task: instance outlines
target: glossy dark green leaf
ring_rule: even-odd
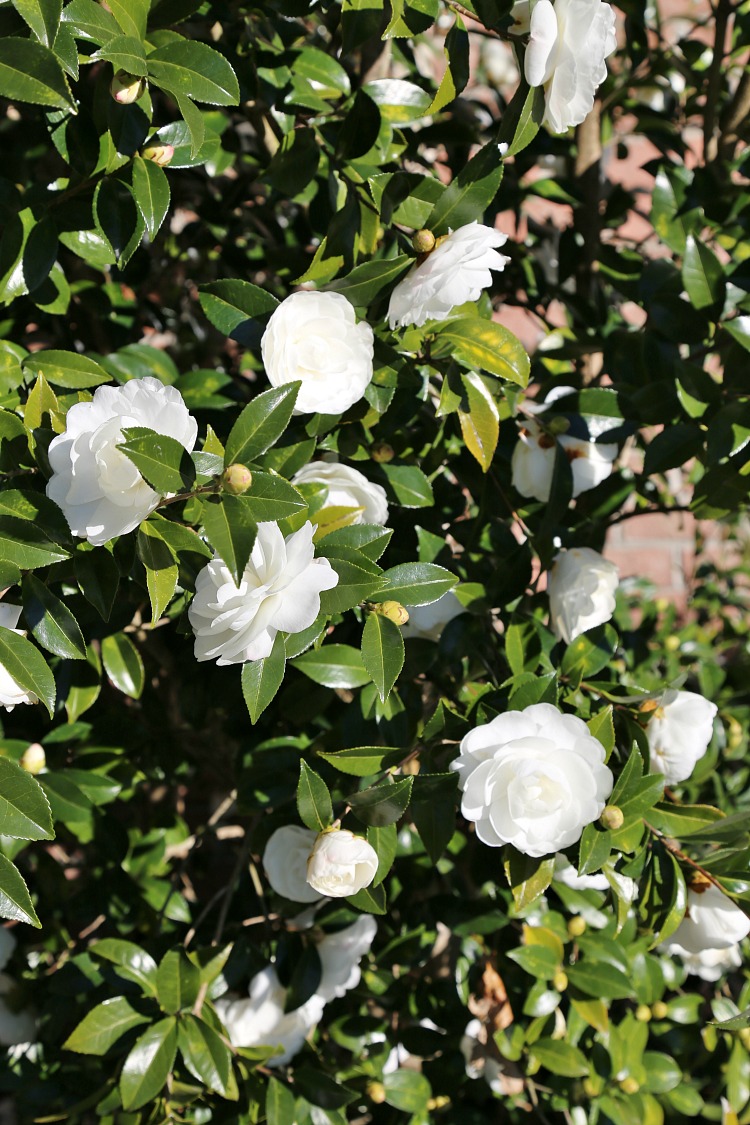
[[[175,494],[191,488],[195,478],[195,467],[186,449],[176,439],[144,427],[129,427],[122,430],[123,440],[116,446],[136,467],[150,486],[161,495]]]
[[[206,536],[229,570],[236,585],[240,584],[257,536],[257,523],[251,508],[242,496],[237,497],[225,494],[220,497],[212,497],[203,504],[201,519]]]
[[[431,484],[425,474],[419,467],[412,465],[400,465],[386,464],[381,467],[390,489],[399,505],[408,508],[417,508],[430,507],[435,502]]]
[[[364,307],[370,304],[381,291],[385,287],[396,282],[415,261],[407,255],[400,255],[392,259],[371,261],[356,267],[344,277],[328,284],[327,289],[343,294],[355,307]]]
[[[308,828],[319,832],[330,826],[333,820],[333,812],[330,794],[327,787],[321,777],[307,765],[304,760],[300,760],[300,772],[297,790],[297,807],[301,820]]]
[[[159,964],[155,978],[157,998],[164,1011],[173,1015],[186,1008],[192,1008],[201,986],[201,977],[200,970],[190,962],[184,952],[179,949],[172,949],[167,952]]]
[[[381,883],[377,885],[373,883],[357,892],[356,894],[347,896],[346,901],[348,906],[354,907],[363,912],[378,915],[383,915],[387,913],[387,899],[384,885]]]
[[[437,202],[424,225],[437,235],[447,233],[476,220],[481,220],[484,212],[493,200],[499,187],[502,176],[502,159],[496,142],[489,142],[463,168]]]
[[[376,613],[372,613],[367,616],[362,639],[362,661],[378,690],[381,700],[385,701],[396,681],[404,663],[404,643],[400,628],[386,617]]]
[[[272,650],[268,657],[248,662],[243,665],[241,679],[243,696],[252,722],[256,723],[258,719],[275,697],[283,681],[286,661],[285,643],[283,634],[277,632]]]
[[[38,918],[26,884],[18,870],[4,855],[0,854],[0,918],[27,923],[37,928],[41,928],[41,923]]]
[[[9,36],[0,40],[0,95],[10,100],[57,108],[75,108],[75,103],[70,91],[65,73],[52,51],[40,43],[31,40]]]
[[[39,783],[24,769],[6,758],[0,758],[0,835],[26,840],[54,839],[54,832],[49,803]]]
[[[120,632],[104,638],[101,643],[101,653],[105,670],[110,680],[116,688],[131,698],[138,699],[142,693],[145,680],[145,673],[142,660],[136,647],[125,633]]]
[[[504,864],[505,873],[513,895],[514,904],[517,910],[522,910],[537,900],[551,883],[554,870],[554,857],[538,858],[524,855],[509,846]]]
[[[99,44],[103,44],[120,33],[121,30],[112,13],[94,0],[70,0],[63,10],[62,21],[72,27],[77,37]]]
[[[321,648],[310,650],[293,660],[293,666],[315,682],[327,687],[339,689],[350,689],[359,687],[371,682],[371,677],[364,667],[360,651],[351,646],[340,644],[325,644]]]
[[[183,95],[200,102],[216,105],[236,105],[239,101],[239,87],[236,76],[230,64],[218,51],[203,43],[188,40],[176,39],[158,48],[148,56],[148,72],[152,81],[177,95]]]
[[[105,938],[91,945],[91,953],[114,964],[125,979],[131,980],[140,985],[142,989],[150,995],[156,995],[156,977],[157,967],[150,954],[132,942],[114,938]]]
[[[248,492],[241,496],[234,498],[244,507],[251,518],[258,522],[278,522],[305,510],[307,506],[301,495],[291,484],[281,477],[262,472],[253,472],[252,484]]]
[[[164,1087],[175,1060],[177,1045],[177,1023],[173,1016],[157,1022],[141,1035],[127,1057],[120,1075],[119,1086],[123,1107],[127,1110],[138,1109],[157,1096]]]
[[[458,775],[453,772],[442,774],[429,774],[420,772],[415,778],[410,809],[413,821],[428,854],[435,864],[446,849],[456,830],[456,812]]]
[[[78,623],[70,610],[51,590],[33,575],[27,574],[23,581],[24,619],[35,638],[43,648],[54,654],[70,659],[86,659],[86,643]]]
[[[159,620],[174,596],[178,584],[179,571],[174,554],[159,533],[157,525],[144,521],[137,533],[137,553],[146,570],[147,587],[151,604],[151,624],[155,625]]]
[[[466,365],[469,369],[484,371],[523,387],[528,383],[530,368],[528,355],[516,336],[501,324],[472,317],[466,317],[448,321],[438,333],[436,353],[441,355],[450,354]]]
[[[148,1022],[148,1017],[137,1011],[126,997],[118,996],[106,1000],[99,1004],[88,1013],[63,1044],[63,1048],[82,1054],[98,1056],[104,1055],[125,1033],[140,1025]]]
[[[237,463],[248,465],[269,449],[282,435],[290,422],[300,383],[293,382],[265,391],[252,400],[244,409],[235,423],[226,442],[225,461],[227,466]]]
[[[0,630],[0,664],[18,685],[27,692],[32,693],[43,703],[52,717],[55,705],[56,693],[55,681],[50,669],[41,653],[28,639],[2,626]]]
[[[279,1080],[271,1076],[266,1087],[265,1112],[268,1125],[295,1125],[295,1098],[290,1089]]]
[[[0,518],[0,563],[10,563],[23,570],[33,570],[66,559],[68,552],[57,543],[52,541],[41,527],[27,519],[23,519],[2,514]]]
[[[395,600],[404,605],[415,606],[431,604],[455,586],[458,580],[455,575],[434,563],[407,563],[396,566],[385,572],[383,585],[372,596],[371,600],[381,602]]]
[[[357,747],[334,752],[327,752],[319,751],[319,756],[341,772],[353,776],[368,777],[381,772],[400,762],[406,755],[406,751],[396,748],[392,749],[385,747]],[[325,652],[332,648],[339,647],[330,645],[318,651]]]
[[[499,135],[499,142],[509,145],[505,157],[511,157],[526,148],[538,133],[544,114],[545,102],[544,89],[540,86],[531,88],[523,79],[502,117]]]
[[[726,286],[723,267],[713,251],[695,236],[689,233],[686,240],[682,271],[683,284],[691,303],[695,309],[709,308],[723,302]]]
[[[358,793],[349,794],[348,801],[356,817],[365,824],[377,827],[382,827],[398,821],[408,807],[411,796],[413,777],[409,776],[396,781],[389,780]]]
[[[311,1103],[324,1109],[334,1110],[349,1104],[357,1098],[356,1092],[344,1086],[327,1075],[320,1068],[304,1066],[294,1068],[294,1082],[295,1090]]]
[[[44,375],[48,383],[55,386],[73,389],[86,389],[111,381],[110,376],[100,364],[86,356],[77,353],[50,349],[37,352],[24,359],[24,370],[37,376]]]
[[[36,37],[44,46],[51,48],[54,43],[60,23],[62,8],[62,0],[12,0],[14,7],[31,29]]]
[[[432,1095],[432,1089],[426,1076],[414,1070],[400,1068],[384,1076],[383,1082],[386,1103],[401,1111],[411,1114],[423,1114]]]
[[[191,1014],[187,1014],[179,1023],[178,1044],[180,1052],[187,1068],[194,1077],[208,1088],[226,1097],[230,1090],[231,1054],[230,1049],[214,1029],[203,1020]]]
[[[104,621],[109,620],[119,587],[120,578],[119,569],[113,555],[102,546],[89,552],[78,552],[75,557],[75,573],[82,594],[97,611]]]
[[[111,63],[115,71],[123,70],[128,74],[139,77],[145,77],[147,73],[146,57],[145,48],[140,38],[130,35],[118,35],[109,40],[100,50],[95,53],[94,58],[106,60]]]
[[[170,202],[170,191],[168,179],[163,169],[152,160],[145,160],[137,155],[133,158],[132,175],[132,185],[134,198],[143,218],[150,239],[154,239],[166,216]]]
[[[272,313],[279,303],[273,295],[248,282],[232,279],[223,279],[201,286],[199,293],[200,303],[207,317],[218,330],[229,336],[241,325],[249,320]]]
[[[536,1041],[531,1048],[532,1052],[543,1068],[554,1074],[570,1078],[583,1077],[589,1073],[589,1065],[585,1056],[581,1050],[570,1043],[550,1038],[544,1038]]]
[[[570,983],[578,990],[592,997],[608,999],[627,999],[633,995],[633,985],[626,975],[619,969],[608,963],[584,960],[565,969]]]

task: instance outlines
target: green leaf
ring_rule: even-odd
[[[0,853],[0,918],[27,923],[37,928],[42,928],[34,907],[26,883],[13,863]]]
[[[471,368],[485,371],[523,387],[528,383],[530,368],[528,355],[516,336],[501,324],[471,316],[447,322],[438,332],[437,343],[434,353],[440,355],[451,355]]]
[[[362,661],[378,690],[381,700],[385,701],[394,685],[403,666],[405,650],[400,628],[386,617],[376,613],[372,613],[367,616],[362,639]]]
[[[150,6],[150,0],[113,0],[107,3],[115,19],[126,35],[135,37],[140,40],[145,36],[148,14]]]
[[[408,508],[419,508],[432,506],[434,502],[434,497],[431,484],[422,470],[416,466],[386,464],[381,467],[389,486],[395,497],[396,501],[400,506]]]
[[[374,883],[347,897],[346,901],[347,905],[354,907],[365,913],[383,915],[387,913],[387,902],[384,884],[375,885]]]
[[[491,466],[499,437],[499,411],[496,402],[479,376],[472,372],[463,374],[462,381],[468,402],[468,411],[458,407],[458,417],[465,444],[485,474]]]
[[[68,552],[48,537],[39,525],[33,523],[29,520],[0,514],[0,563],[12,564],[23,570],[31,570],[65,560],[68,556]]]
[[[418,832],[428,854],[435,864],[450,843],[456,829],[456,796],[458,776],[454,771],[446,774],[431,774],[421,773],[416,776],[412,794],[411,815]]]
[[[51,840],[55,835],[48,801],[38,782],[23,768],[6,758],[0,758],[0,835],[22,840]]]
[[[205,137],[205,121],[202,112],[189,97],[182,95],[176,95],[178,107],[189,130],[191,141],[191,157],[196,158],[204,145]]]
[[[40,781],[50,805],[54,819],[68,826],[72,825],[91,824],[93,805],[88,795],[67,776],[67,771],[44,772],[40,777]]]
[[[279,303],[273,295],[248,282],[231,279],[223,279],[201,286],[199,290],[199,300],[204,312],[213,325],[228,336],[247,321],[273,312]]]
[[[140,655],[134,644],[125,633],[120,632],[104,638],[101,643],[101,652],[105,670],[110,680],[117,689],[133,699],[138,699],[142,692],[145,680],[145,672]]]
[[[694,235],[689,234],[686,239],[682,270],[682,278],[683,284],[692,305],[696,310],[723,304],[726,287],[726,282],[723,267],[714,253]]]
[[[544,1068],[557,1075],[570,1078],[587,1076],[589,1072],[589,1066],[586,1058],[582,1051],[570,1043],[550,1038],[543,1038],[534,1042],[530,1049],[532,1054]]]
[[[544,87],[539,86],[530,88],[523,78],[518,88],[502,116],[498,139],[500,143],[507,143],[509,147],[505,154],[505,158],[515,155],[529,145],[538,132],[544,115],[545,105]]]
[[[111,553],[102,546],[86,553],[77,552],[75,556],[75,575],[82,594],[97,611],[104,621],[108,621],[117,596],[120,578],[119,569]]]
[[[236,75],[228,62],[219,52],[203,43],[181,39],[172,41],[152,52],[148,57],[148,71],[150,78],[156,84],[177,95],[184,95],[197,101],[215,105],[238,105],[240,93]]]
[[[587,721],[587,725],[590,732],[603,746],[608,759],[615,745],[615,735],[613,719],[613,706],[610,705]]]
[[[121,31],[112,13],[94,0],[72,0],[65,7],[62,14],[62,21],[71,25],[77,37],[99,44],[103,44]]]
[[[96,956],[102,957],[117,966],[120,975],[140,985],[145,992],[152,996],[156,995],[156,978],[157,966],[149,954],[134,943],[120,939],[109,938],[98,941],[91,947],[90,952]]]
[[[384,826],[370,826],[367,830],[367,839],[378,855],[378,868],[371,885],[374,888],[378,887],[388,874],[395,858],[398,847],[398,832],[395,824]]]
[[[459,95],[467,85],[470,76],[469,39],[465,26],[458,14],[454,23],[447,35],[444,46],[447,62],[447,66],[437,92],[429,108],[429,113],[434,114],[443,109]]]
[[[570,984],[580,991],[595,998],[608,999],[628,999],[634,994],[634,987],[626,975],[619,969],[607,963],[587,960],[565,968]]]
[[[24,577],[22,589],[23,593],[24,617],[33,635],[40,645],[52,653],[68,659],[86,659],[86,644],[80,628],[74,616],[64,603],[33,575],[28,574]]]
[[[365,824],[376,827],[383,827],[398,821],[409,805],[414,778],[409,776],[394,782],[389,779],[358,793],[349,795],[348,802],[357,818]]]
[[[718,809],[708,805],[677,805],[665,803],[659,803],[649,810],[648,821],[653,827],[668,836],[679,839],[690,836],[724,819],[725,815]]]
[[[233,426],[226,443],[225,462],[227,466],[237,463],[249,465],[271,447],[286,430],[292,415],[300,383],[290,382],[261,393],[246,406]]]
[[[343,294],[353,306],[360,308],[368,306],[385,287],[398,279],[414,263],[414,259],[407,255],[400,255],[392,259],[371,261],[356,267],[345,276],[328,284],[325,289]]]
[[[364,667],[360,651],[351,646],[340,644],[327,644],[318,649],[310,650],[293,660],[293,666],[315,682],[323,686],[336,689],[350,689],[362,686],[372,681],[371,677]]]
[[[481,218],[497,193],[502,176],[502,160],[496,142],[489,142],[465,166],[437,201],[425,224],[436,235],[447,233]]]
[[[338,584],[332,589],[323,591],[321,595],[321,611],[326,614],[341,613],[372,597],[383,584],[382,570],[359,552],[338,548],[335,555],[329,555],[329,561],[338,575]]]
[[[0,95],[12,101],[24,102],[61,109],[71,108],[75,110],[75,102],[71,94],[64,71],[53,52],[47,47],[31,40],[9,36],[0,39]]]
[[[341,772],[350,775],[361,777],[368,777],[385,770],[399,763],[406,755],[404,749],[380,747],[357,747],[342,750],[337,752],[328,752],[318,751],[318,755]],[[322,652],[330,648],[340,646],[327,646]]]
[[[413,83],[402,79],[384,78],[368,82],[361,88],[378,107],[383,118],[390,123],[397,126],[409,124],[423,117],[428,113],[432,99],[429,93]]]
[[[371,600],[378,602],[395,600],[406,606],[419,606],[433,603],[457,584],[458,578],[442,567],[431,563],[406,563],[395,566],[384,573],[385,584],[371,596]]]
[[[15,8],[43,45],[49,48],[53,46],[60,23],[62,8],[62,0],[11,0]]]
[[[181,949],[174,949],[167,952],[159,964],[155,978],[157,998],[163,1010],[170,1014],[174,1015],[186,1008],[192,1008],[201,986],[201,971],[190,961]]]
[[[145,48],[140,38],[130,35],[118,35],[111,39],[98,51],[94,54],[93,58],[109,61],[115,71],[123,70],[129,74],[139,77],[145,77],[147,73],[146,57]]]
[[[43,375],[49,383],[59,387],[74,389],[85,389],[103,384],[111,381],[111,377],[99,363],[83,355],[71,352],[50,349],[36,352],[24,360],[24,371],[38,376]]]
[[[43,656],[31,642],[9,629],[2,627],[0,631],[0,664],[24,691],[32,693],[43,702],[52,718],[55,704],[56,691],[54,678]]]
[[[179,1022],[178,1045],[186,1066],[192,1075],[210,1089],[227,1098],[230,1089],[231,1053],[227,1045],[212,1027],[194,1015],[188,1014]]]
[[[149,238],[153,241],[165,218],[170,204],[170,191],[168,179],[163,169],[152,160],[145,160],[137,154],[133,159],[132,174],[132,185],[134,198],[145,223]]]
[[[560,957],[552,948],[539,944],[529,944],[509,951],[508,957],[530,975],[541,980],[549,980],[553,977],[560,966]]]
[[[87,1055],[102,1056],[127,1032],[144,1023],[148,1022],[148,1018],[134,1009],[127,998],[120,996],[108,999],[99,1004],[88,1013],[63,1044],[63,1048]]]
[[[512,892],[515,908],[520,911],[535,902],[551,883],[554,870],[554,857],[540,858],[524,855],[508,845],[504,868]]]
[[[243,695],[252,723],[256,723],[258,719],[275,697],[283,681],[286,661],[285,642],[282,632],[276,634],[272,650],[268,657],[248,662],[243,665],[241,679]]]
[[[386,1103],[399,1110],[412,1114],[422,1114],[426,1112],[428,1102],[432,1096],[432,1089],[428,1080],[424,1075],[414,1070],[400,1068],[393,1072],[383,1076],[383,1082]]]
[[[188,452],[180,442],[169,436],[144,427],[130,427],[122,430],[123,440],[116,446],[135,466],[152,489],[163,496],[191,489],[195,479],[195,468]]]
[[[284,478],[266,473],[253,471],[252,483],[249,491],[243,495],[232,498],[245,507],[250,518],[258,522],[278,522],[305,510],[307,505],[300,493]]]
[[[201,516],[202,525],[208,539],[231,573],[236,586],[240,586],[243,574],[250,558],[257,535],[257,524],[248,505],[244,502],[245,498],[225,494],[220,497],[212,497],[204,503]]]
[[[327,1075],[318,1067],[295,1067],[294,1074],[295,1090],[314,1105],[330,1110],[337,1109],[354,1101],[359,1095]]]
[[[291,1091],[280,1081],[269,1075],[266,1091],[265,1110],[267,1125],[295,1125],[295,1098]]]
[[[119,1087],[124,1110],[138,1109],[157,1096],[163,1089],[174,1063],[177,1047],[177,1022],[173,1016],[157,1022],[139,1038],[126,1059],[120,1076]]]
[[[300,760],[300,772],[297,790],[297,806],[300,817],[305,826],[315,831],[319,832],[329,827],[333,820],[333,812],[330,794],[327,787],[321,777],[307,765],[304,760]]]
[[[174,596],[178,584],[179,571],[174,554],[159,533],[158,525],[145,521],[139,528],[136,539],[138,555],[146,570],[147,585],[152,609],[151,625],[155,625],[159,620]]]

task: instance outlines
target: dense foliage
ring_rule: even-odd
[[[659,1125],[688,1119],[750,1122],[750,985],[738,943],[750,925],[748,571],[741,519],[750,483],[750,239],[747,182],[747,6],[719,0],[675,39],[659,5],[623,2],[595,106],[573,131],[553,133],[565,100],[527,59],[528,23],[503,0],[277,0],[256,6],[184,0],[1,0],[0,5],[0,299],[0,703],[0,916],[0,1043],[9,1044],[0,1083],[18,1121],[251,1123],[315,1125],[514,1121]],[[700,565],[687,614],[637,584],[622,585],[602,558],[608,529],[636,514],[685,510],[725,524],[726,563]],[[502,767],[475,748],[490,724],[498,739],[553,746],[550,769],[566,794],[542,825],[525,814],[548,797],[544,770],[528,780],[517,750],[508,808],[498,809]],[[714,899],[731,913],[699,949],[669,950]],[[646,147],[637,193],[609,174],[634,138]],[[456,302],[462,246],[475,239],[483,273]],[[355,844],[359,867],[341,893],[335,848]],[[530,357],[510,328],[524,313],[544,338]],[[269,838],[290,825],[308,833],[274,862]],[[688,704],[696,709],[669,734],[669,706]],[[604,43],[611,9],[592,0]],[[415,296],[413,266],[437,277]],[[560,767],[564,747],[586,766]]]

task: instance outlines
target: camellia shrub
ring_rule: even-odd
[[[257,6],[209,0],[4,0],[0,5],[0,212],[0,916],[0,1092],[10,1122],[475,1125],[492,1121],[624,1125],[750,1121],[750,980],[745,965],[750,924],[748,532],[741,516],[750,486],[750,242],[747,182],[748,8],[725,0],[705,9],[585,0],[273,0]],[[644,582],[622,580],[608,554],[608,529],[632,517],[691,511],[714,546],[698,560],[688,607],[672,605]]]

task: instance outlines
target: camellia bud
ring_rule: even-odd
[[[669,1011],[668,1006],[664,1001],[658,1000],[652,1006],[651,1011],[653,1017],[660,1020],[666,1018]]]
[[[568,978],[566,973],[562,970],[558,970],[554,975],[552,979],[552,984],[555,990],[559,992],[564,992],[568,985]]]
[[[374,607],[374,612],[388,619],[399,626],[405,625],[409,619],[409,614],[405,607],[399,602],[390,600],[379,604]]]
[[[366,1090],[368,1096],[371,1101],[376,1104],[381,1104],[385,1102],[386,1096],[386,1090],[382,1083],[378,1082],[372,1082],[367,1085]]]
[[[583,935],[587,929],[587,925],[584,919],[580,916],[575,916],[570,918],[567,924],[568,933],[572,937],[579,937]]]
[[[624,822],[624,815],[622,811],[619,807],[612,805],[606,805],[599,819],[603,827],[615,831],[621,828]]]
[[[150,161],[164,168],[169,165],[174,155],[174,146],[167,144],[156,144],[148,146],[141,151],[142,158]]]
[[[38,743],[32,743],[26,749],[20,760],[20,764],[24,770],[33,775],[40,773],[46,767],[46,756],[44,748]]]
[[[382,441],[373,444],[370,450],[371,458],[377,463],[387,463],[393,460],[395,456],[395,451],[391,445]]]
[[[647,1004],[639,1004],[636,1009],[635,1014],[635,1018],[640,1022],[649,1022],[652,1017],[652,1010]]]
[[[667,636],[664,642],[665,649],[670,652],[675,652],[680,648],[681,644],[680,638],[676,634],[672,634]]]
[[[638,1092],[640,1088],[640,1084],[638,1082],[633,1076],[628,1076],[621,1080],[619,1084],[620,1088],[625,1094],[632,1095]]]
[[[415,251],[419,254],[429,254],[435,247],[436,243],[436,239],[434,235],[430,230],[422,229],[414,234],[412,241],[412,245]]]
[[[146,79],[132,74],[124,70],[119,70],[115,73],[110,86],[110,91],[114,100],[123,105],[129,105],[139,100],[146,90]]]
[[[236,463],[229,466],[224,472],[222,476],[222,484],[224,489],[233,495],[241,495],[247,492],[252,484],[252,473],[242,464]]]

